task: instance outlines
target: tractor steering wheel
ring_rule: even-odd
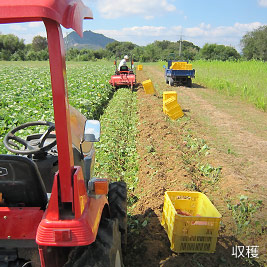
[[[55,128],[55,124],[51,122],[37,121],[33,122],[25,123],[13,129],[7,133],[3,141],[4,145],[7,149],[13,153],[17,154],[26,155],[43,153],[43,152],[47,151],[56,145],[56,139],[50,143],[46,145],[44,145],[47,138],[51,138],[51,134],[51,133]],[[26,140],[20,137],[16,136],[14,134],[20,130],[27,128],[31,126],[38,126],[42,125],[48,126],[48,129],[42,134],[36,134],[27,136]],[[23,145],[24,145],[24,149],[20,149],[20,147],[15,143],[11,140],[13,140]],[[53,138],[55,138],[55,136],[52,137]],[[15,147],[16,149],[13,148]]]

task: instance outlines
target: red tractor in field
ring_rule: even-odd
[[[130,68],[127,66],[126,65],[120,66],[120,68],[118,70],[117,64],[117,60],[114,61],[115,70],[115,74],[111,76],[111,78],[109,81],[110,84],[115,88],[124,87],[128,87],[132,89],[133,91],[133,89],[136,84],[136,75],[134,74],[133,67],[133,61],[131,57],[130,64]]]
[[[95,155],[93,142],[99,141],[100,135],[100,122],[93,120],[88,120],[78,111],[69,105],[67,91],[65,57],[64,43],[60,25],[74,30],[82,37],[82,23],[84,18],[93,19],[92,12],[79,0],[16,0],[10,1],[0,0],[0,23],[13,23],[37,21],[44,21],[47,33],[55,123],[41,121],[29,122],[18,126],[8,132],[4,139],[4,145],[12,154],[0,155],[0,266],[10,267],[14,266],[21,267],[39,266],[48,267],[122,266],[122,252],[125,248],[127,231],[126,197],[127,191],[125,182],[108,183],[107,179],[92,178]],[[23,138],[19,134],[30,127],[37,131]],[[40,127],[46,128],[40,133]]]

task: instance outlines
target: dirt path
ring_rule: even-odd
[[[248,195],[266,201],[265,190],[266,173],[267,165],[265,153],[267,144],[267,138],[261,128],[257,127],[257,135],[252,133],[255,126],[247,124],[232,114],[227,113],[224,109],[220,109],[205,96],[207,89],[199,88],[170,88],[164,81],[162,72],[155,67],[145,66],[144,71],[137,74],[139,83],[150,77],[159,92],[174,89],[178,90],[178,101],[186,112],[186,118],[180,123],[171,121],[162,113],[162,100],[159,93],[158,97],[145,94],[141,85],[138,89],[138,97],[139,119],[137,147],[139,155],[139,185],[135,193],[136,202],[132,209],[134,215],[131,220],[128,236],[128,249],[127,258],[125,262],[126,266],[205,266],[248,266],[248,262],[244,259],[235,259],[232,255],[232,247],[237,244],[245,246],[258,245],[261,249],[261,254],[266,252],[264,237],[260,237],[248,239],[247,243],[242,243],[243,239],[237,237],[234,230],[235,226],[231,212],[227,207],[226,200],[233,199],[242,194]],[[169,249],[170,245],[168,238],[160,223],[162,215],[164,191],[169,190],[174,191],[178,190],[189,191],[187,187],[192,181],[194,165],[186,165],[184,159],[186,150],[184,136],[192,132],[197,136],[206,140],[211,149],[207,158],[212,165],[222,167],[222,177],[218,185],[207,186],[199,181],[201,190],[207,194],[222,215],[222,224],[215,254],[175,254]],[[261,219],[266,218],[266,207],[256,214]],[[261,266],[256,262],[251,266]],[[211,94],[211,100],[214,92],[209,90]],[[227,144],[226,148],[222,143]]]
[[[201,97],[195,88],[188,90],[188,88],[182,88],[180,91],[181,98],[188,97],[186,98],[191,100],[185,105],[190,109],[192,116],[198,118],[202,116],[208,117],[210,126],[217,130],[216,135],[217,140],[224,140],[231,145],[238,155],[233,163],[245,177],[250,180],[247,183],[262,187],[264,191],[267,189],[266,181],[267,175],[267,131],[265,138],[259,137],[253,133],[247,130],[250,127],[243,121],[237,120],[234,115],[229,114],[223,110],[218,109],[214,104],[209,102]],[[262,116],[264,121],[267,123],[267,116]],[[255,109],[254,113],[258,113]],[[183,104],[185,104],[183,100]]]
[[[152,76],[154,81],[158,83],[164,90],[173,90],[177,91],[179,100],[178,101],[185,110],[189,111],[187,114],[198,124],[194,131],[200,134],[216,148],[219,155],[217,155],[224,167],[224,174],[232,176],[227,182],[230,187],[232,178],[240,179],[240,182],[235,193],[242,193],[242,190],[249,192],[257,197],[262,196],[266,202],[267,178],[267,113],[262,112],[251,106],[236,99],[221,95],[212,90],[204,88],[196,85],[192,88],[180,87],[172,87],[164,85],[163,72],[156,67],[147,66],[147,75]],[[242,188],[239,187],[242,183]]]

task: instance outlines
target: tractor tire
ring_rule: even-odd
[[[169,78],[169,85],[172,86],[174,85],[174,80],[171,78]]]
[[[187,87],[191,88],[192,86],[192,80],[193,79],[189,78],[187,80]]]
[[[118,226],[118,220],[106,219],[101,219],[99,227],[97,236],[95,242],[88,246],[78,247],[71,252],[69,256],[68,262],[64,264],[64,267],[123,267],[122,259],[121,246],[121,241],[120,234]]]
[[[165,81],[167,85],[169,82],[168,77],[165,77]]]
[[[125,255],[126,251],[127,241],[127,187],[125,182],[121,181],[119,182],[114,182],[109,184],[108,201],[109,201],[110,213],[112,219],[113,219],[117,218],[119,223],[119,229],[121,233],[121,239],[122,251]]]

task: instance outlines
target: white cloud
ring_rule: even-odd
[[[185,35],[187,35],[190,37],[206,36],[210,38],[231,37],[236,37],[241,38],[246,32],[251,31],[263,25],[259,22],[253,22],[255,23],[246,24],[236,23],[232,26],[221,26],[213,28],[210,24],[201,23],[198,27],[190,28],[186,28],[185,31]]]
[[[109,19],[122,17],[126,17],[132,15],[139,15],[148,18],[155,17],[167,12],[172,12],[176,10],[176,7],[172,4],[167,1],[169,0],[145,0],[147,1],[139,0],[133,0],[129,1],[123,0],[99,0],[97,5],[100,13],[102,17]]]
[[[259,22],[253,22],[255,23],[246,24],[236,23],[231,26],[226,26],[212,27],[212,25],[203,23],[195,27],[188,28],[184,28],[179,25],[168,28],[163,26],[160,27],[148,26],[125,28],[117,30],[96,30],[96,32],[101,33],[111,38],[113,38],[119,41],[130,41],[139,45],[145,45],[153,42],[156,40],[162,40],[179,41],[181,33],[183,35],[183,39],[190,41],[199,46],[202,46],[206,43],[214,43],[234,46],[236,49],[240,50],[239,44],[241,39],[244,34],[257,28],[263,25]]]
[[[246,24],[236,23],[231,26],[225,26],[213,27],[209,24],[203,23],[196,27],[183,29],[184,37],[197,45],[202,46],[206,43],[214,43],[234,46],[238,50],[240,51],[240,41],[244,35],[248,32],[253,30],[263,25],[259,22],[252,22],[254,23]]]
[[[267,7],[267,0],[258,0],[258,4],[263,7]]]
[[[8,27],[12,30],[17,31],[23,31],[27,30],[27,28],[22,26],[24,24],[12,24]]]
[[[142,45],[144,45],[150,42],[153,42],[153,40],[156,40],[162,36],[167,31],[166,27],[144,26],[141,27],[137,26],[133,26],[135,27],[128,28],[124,28],[117,30],[95,30],[95,32],[101,33],[108,37],[113,38],[119,41],[130,41],[137,44]]]
[[[44,27],[44,23],[42,22],[29,22],[29,27],[31,28],[35,28]]]
[[[30,34],[25,34],[23,35],[23,39],[24,39],[26,44],[28,44],[32,43],[32,40],[35,35],[36,34],[32,34],[28,33]]]
[[[150,15],[143,17],[147,20],[153,19],[155,17],[153,16],[148,16]]]
[[[38,35],[43,37],[47,37],[47,35],[46,31],[41,31],[39,32],[34,36]]]

